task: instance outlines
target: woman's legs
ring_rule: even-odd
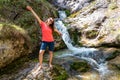
[[[46,46],[47,48],[47,43],[43,41],[42,41],[39,53],[39,57],[40,69],[42,68],[43,56],[43,55],[45,52]]]
[[[53,56],[54,46],[54,42],[55,41],[51,42],[48,44],[49,48],[49,56],[50,54],[49,59],[49,67],[52,68],[52,62]]]
[[[40,69],[42,68],[43,56],[43,55],[45,51],[46,50],[40,50],[39,53],[39,57]]]
[[[52,67],[52,63],[53,55],[53,51],[49,51],[49,56],[50,54],[49,59],[49,67]]]
[[[50,54],[49,59],[49,67],[52,67],[52,63],[53,55],[54,46],[54,42],[45,42],[43,41],[41,45],[40,51],[39,52],[39,56],[40,68],[42,68],[43,56],[45,52],[46,47],[48,46],[49,48],[49,56]]]

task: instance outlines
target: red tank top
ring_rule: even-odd
[[[41,21],[40,26],[41,26],[42,36],[42,41],[45,41],[50,42],[54,41],[53,34],[52,35],[52,30],[45,22]]]

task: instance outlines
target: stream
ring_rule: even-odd
[[[68,74],[69,76],[67,80],[120,80],[120,71],[114,68],[111,69],[110,67],[113,65],[107,63],[110,63],[105,60],[105,56],[102,51],[97,50],[99,49],[93,48],[79,47],[73,46],[72,41],[70,38],[70,36],[67,30],[67,27],[64,25],[63,20],[67,17],[64,11],[59,11],[59,14],[60,18],[55,19],[55,25],[58,30],[62,33],[62,38],[68,49],[64,49],[57,51],[54,52],[55,56],[54,57],[53,63],[54,67],[57,63],[58,64],[63,67]],[[53,74],[53,72],[49,71],[48,66],[48,64],[46,63],[43,64],[44,68],[43,71],[36,71],[39,67],[38,59],[36,60],[27,60],[24,64],[20,64],[23,66],[18,68],[19,69],[11,70],[13,71],[8,73],[10,74],[5,73],[4,75],[0,76],[0,80],[48,80],[52,80],[51,74]],[[83,61],[88,63],[91,69],[85,72],[81,72],[77,73],[75,71],[71,71],[70,69],[70,65],[72,60],[75,60],[72,62],[82,61],[83,59]],[[45,59],[46,60],[48,59],[48,55]],[[37,74],[40,75],[38,77]],[[57,80],[61,80],[61,79],[57,79]],[[62,71],[58,69],[60,71],[60,72]],[[64,79],[62,79],[62,80],[66,80]],[[118,58],[120,57],[119,55]],[[34,73],[38,73],[36,74]],[[37,79],[35,78],[37,77]],[[118,60],[119,62],[119,59]]]
[[[88,79],[88,76],[78,75],[74,75],[77,76],[79,77],[79,79],[91,80],[120,80],[120,79],[114,79],[116,78],[110,79],[109,78],[109,77],[112,73],[113,75],[113,71],[109,70],[107,65],[107,61],[105,61],[105,58],[102,51],[100,51],[94,48],[77,47],[76,47],[72,45],[72,39],[71,41],[70,36],[65,25],[63,24],[62,19],[63,21],[65,17],[66,19],[66,15],[64,11],[59,11],[59,17],[61,18],[57,19],[56,18],[55,24],[56,28],[62,33],[62,38],[67,47],[70,52],[71,50],[71,54],[69,51],[69,53],[65,53],[61,55],[58,56],[58,58],[73,57],[78,59],[87,61],[91,66],[93,70],[97,71],[98,73],[98,75],[94,75],[94,73],[92,74],[93,73],[88,73],[92,76],[93,76],[92,78]],[[93,77],[98,76],[100,77],[96,79],[96,78]]]

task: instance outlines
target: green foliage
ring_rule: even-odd
[[[0,0],[0,4],[4,4],[10,2],[10,0]]]
[[[75,44],[78,44],[78,32],[76,28],[73,34],[74,35],[73,38]]]
[[[79,43],[79,39],[81,35],[80,32],[78,32],[77,28],[73,28],[75,29],[70,29],[68,30],[70,35],[72,35],[69,37],[71,37],[74,45],[78,45],[81,46],[83,45]]]
[[[70,10],[68,10],[66,9],[65,11],[68,17],[71,13]]]
[[[30,28],[30,26],[32,26],[34,22],[35,18],[32,16],[33,15],[29,13],[31,12],[24,12],[21,16],[21,18],[19,18],[14,22],[17,24],[21,26],[26,29]]]

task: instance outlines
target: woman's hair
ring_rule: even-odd
[[[54,19],[50,25],[49,25],[53,32],[54,32]]]

